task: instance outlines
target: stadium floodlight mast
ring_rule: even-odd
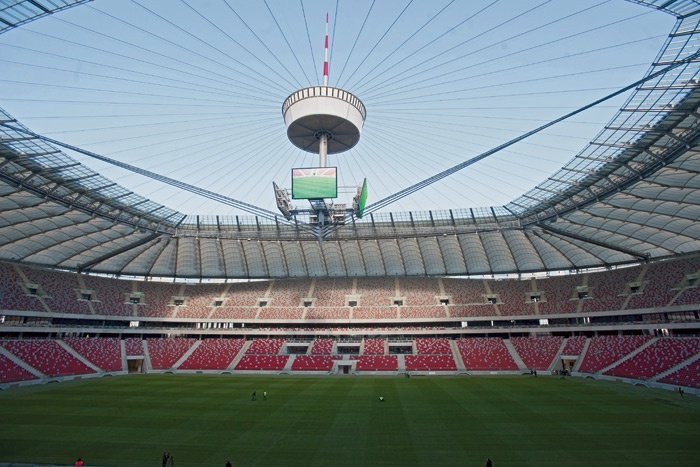
[[[325,54],[323,72],[323,85],[307,87],[296,91],[286,98],[282,107],[282,113],[287,129],[287,136],[292,144],[305,151],[319,154],[318,167],[300,168],[292,169],[292,179],[291,198],[288,190],[281,188],[273,182],[277,207],[287,219],[300,214],[309,216],[309,223],[316,226],[319,240],[325,236],[324,230],[327,226],[344,224],[347,216],[354,214],[361,217],[366,197],[366,181],[361,187],[349,187],[356,190],[352,208],[347,208],[347,204],[334,204],[332,200],[337,197],[337,168],[328,166],[328,155],[342,153],[352,148],[358,143],[366,116],[366,109],[361,100],[349,92],[339,88],[328,85],[329,68],[328,47],[328,12],[326,18],[325,45]],[[309,201],[310,207],[306,209],[295,209],[292,205],[291,199],[305,199]]]

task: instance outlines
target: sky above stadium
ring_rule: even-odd
[[[319,156],[296,149],[288,140],[280,108],[286,97],[301,88],[322,83],[326,12],[330,23],[330,85],[340,87],[360,97],[367,109],[367,118],[359,144],[348,152],[329,156],[329,165],[338,167],[340,202],[349,201],[348,192],[368,178],[370,203],[414,184],[642,78],[675,24],[671,16],[622,0],[564,2],[560,1],[360,0],[308,1],[164,0],[94,1],[0,34],[0,106],[33,131],[75,146],[270,210],[276,210],[271,182],[291,187],[291,168],[316,166]],[[591,109],[388,206],[383,211],[415,211],[504,205],[541,182],[585,148],[628,98],[628,93]],[[79,154],[65,151],[84,164],[133,191],[186,214],[223,215],[242,214],[232,208]]]

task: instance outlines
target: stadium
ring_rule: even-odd
[[[700,358],[700,2],[688,0],[642,0],[595,2],[396,2],[243,2],[52,0],[6,0],[0,2],[0,410],[3,420],[0,462],[64,466],[83,456],[87,465],[151,465],[168,451],[183,465],[369,465],[483,465],[487,458],[502,465],[695,465],[698,457]]]

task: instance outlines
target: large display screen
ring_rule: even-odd
[[[292,168],[292,199],[312,199],[337,198],[337,167],[317,167],[315,168]]]

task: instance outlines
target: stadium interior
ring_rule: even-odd
[[[674,18],[674,26],[653,63],[614,116],[574,158],[534,188],[501,206],[392,212],[371,203],[364,215],[349,214],[324,227],[313,218],[281,215],[222,196],[219,201],[247,209],[239,215],[188,215],[131,191],[67,154],[78,149],[46,137],[0,108],[0,388],[82,378],[143,373],[442,375],[561,373],[671,389],[683,386],[689,393],[700,394],[700,26],[700,3],[684,0],[641,0],[633,2]],[[0,35],[67,10],[85,8],[85,0],[24,0],[0,9]]]

